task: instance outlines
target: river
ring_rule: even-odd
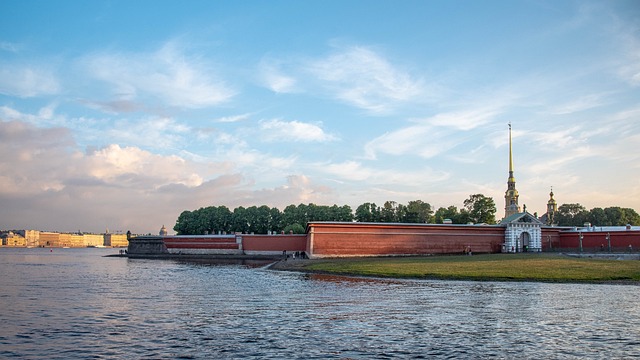
[[[171,261],[102,257],[117,253],[117,249],[5,249],[0,249],[0,358],[41,359],[241,359],[252,358],[315,359],[470,358],[566,359],[599,358],[640,358],[640,286],[628,285],[364,279],[271,271],[262,266],[222,265]]]

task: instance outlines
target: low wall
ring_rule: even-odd
[[[306,251],[307,234],[295,235],[265,235],[243,234],[232,234],[230,235],[200,235],[146,236],[132,239],[129,245],[129,254],[148,254],[204,255],[281,255],[285,250],[289,253]]]
[[[307,251],[311,257],[385,256],[444,254],[464,253],[465,248],[470,248],[473,253],[491,253],[500,252],[505,238],[503,226],[472,225],[412,224],[368,223],[348,223],[318,222],[308,224],[308,236]]]
[[[157,255],[168,254],[167,248],[164,243],[164,239],[162,237],[150,236],[144,236],[140,237],[131,238],[128,244],[127,252],[131,255]]]
[[[170,254],[183,254],[206,255],[238,255],[242,254],[241,244],[238,235],[196,235],[192,236],[186,235],[181,236],[164,236],[164,243],[167,249]]]

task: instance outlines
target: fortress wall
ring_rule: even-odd
[[[290,252],[307,251],[307,234],[282,235],[249,235],[245,234],[243,235],[238,235],[242,237],[242,245],[243,249],[246,254],[280,254],[284,251]]]
[[[586,250],[600,250],[602,245],[606,250],[608,247],[608,243],[606,237],[608,233],[610,236],[611,246],[613,250],[626,251],[631,244],[633,251],[638,251],[640,248],[640,231],[634,230],[621,231],[587,231],[580,233],[576,231],[564,232],[560,234],[560,248],[569,249],[567,248],[578,249],[579,247],[579,237],[581,233],[583,236],[582,247]]]
[[[309,223],[308,244],[309,252],[312,257],[371,256],[400,255],[448,254],[463,253],[466,247],[470,247],[472,252],[481,253],[491,253],[500,252],[505,236],[503,227],[497,226],[465,225],[407,224],[370,223]]]
[[[168,252],[167,248],[162,237],[156,236],[144,236],[131,239],[128,243],[128,253],[131,255],[158,255],[167,254]]]
[[[242,253],[239,244],[235,235],[195,235],[191,236],[162,236],[163,240],[168,252],[172,254],[215,255],[236,255]]]
[[[541,232],[541,243],[543,251],[549,251],[555,249],[561,248],[561,239],[560,232],[564,229],[560,228],[542,227]]]

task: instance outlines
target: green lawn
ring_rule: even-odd
[[[457,256],[403,257],[328,259],[311,261],[303,270],[341,274],[383,277],[408,278],[468,279],[472,280],[518,280],[541,281],[574,282],[640,281],[640,260],[601,260],[582,258],[575,258],[553,254],[488,254],[490,255]]]

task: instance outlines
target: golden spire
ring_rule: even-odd
[[[509,180],[515,182],[514,176],[513,173],[514,173],[512,149],[512,140],[511,129],[511,125],[510,121],[508,125],[509,127]]]
[[[509,175],[507,183],[507,190],[505,193],[505,218],[517,213],[520,213],[520,207],[518,203],[519,194],[516,188],[516,182],[514,176],[513,164],[512,143],[511,127],[511,123],[509,121]]]

